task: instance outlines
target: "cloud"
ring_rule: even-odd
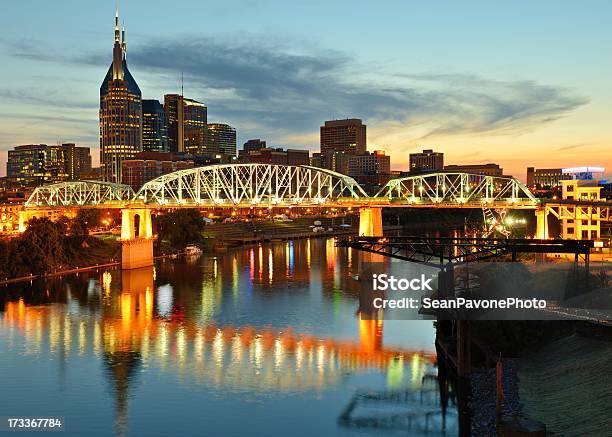
[[[287,45],[271,37],[261,38],[247,34],[236,38],[217,38],[194,35],[184,35],[179,37],[141,40],[128,47],[128,59],[132,73],[141,84],[147,99],[147,91],[152,88],[166,93],[171,82],[175,88],[182,72],[185,76],[186,94],[208,104],[210,119],[217,121],[226,121],[238,127],[240,133],[267,138],[276,141],[283,139],[302,139],[310,143],[309,134],[318,132],[318,126],[328,118],[362,117],[371,127],[378,126],[404,136],[406,143],[441,136],[482,133],[493,134],[522,134],[558,119],[589,102],[569,89],[544,84],[531,80],[493,80],[473,74],[399,74],[374,63],[369,69],[358,59],[344,52],[311,47],[300,50],[297,44]],[[35,60],[68,62],[98,66],[104,71],[109,62],[107,53],[93,53],[61,58],[40,51],[40,45],[25,41],[10,45],[13,56]]]
[[[582,148],[589,145],[590,144],[586,144],[582,143],[580,144],[576,144],[564,146],[557,149],[557,151],[562,151],[571,150],[579,148]]]
[[[10,100],[16,102],[36,105],[39,106],[50,106],[56,108],[58,107],[72,109],[84,109],[95,110],[98,106],[97,102],[77,101],[71,98],[67,98],[67,96],[78,94],[67,90],[54,89],[47,87],[46,88],[36,87],[37,88],[17,89],[0,89],[0,98],[4,100]]]
[[[539,125],[556,120],[588,102],[586,98],[576,95],[570,90],[528,80],[512,81],[491,80],[475,75],[441,74],[395,75],[380,69],[377,80],[361,76],[362,67],[356,59],[342,52],[318,49],[301,52],[287,46],[258,40],[240,41],[223,40],[190,35],[174,39],[153,41],[135,46],[128,55],[134,70],[176,76],[183,72],[190,86],[197,84],[198,97],[208,103],[211,113],[217,113],[229,120],[257,119],[260,128],[270,131],[280,129],[286,136],[291,130],[296,136],[317,127],[324,119],[357,116],[372,121],[400,122],[404,127],[408,124],[425,124],[429,127],[419,138],[438,135],[480,133],[518,133],[535,129]]]

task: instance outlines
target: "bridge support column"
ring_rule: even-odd
[[[543,208],[539,208],[535,211],[536,219],[536,239],[549,239],[548,230],[548,219],[547,221],[548,212],[545,207]]]
[[[382,217],[382,207],[366,207],[360,209],[359,236],[373,237],[376,236],[383,236]]]
[[[121,263],[122,269],[133,269],[145,267],[153,265],[153,245],[154,237],[152,233],[152,225],[151,210],[147,208],[127,208],[122,210],[122,228],[121,232],[122,254],[122,258]]]

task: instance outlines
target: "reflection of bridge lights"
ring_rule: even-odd
[[[301,369],[304,356],[303,346],[302,341],[298,341],[297,344],[295,352],[296,360],[296,367],[297,369]]]
[[[125,328],[129,329],[131,321],[132,309],[132,297],[130,293],[122,293],[120,300],[120,309],[122,321]]]
[[[144,331],[142,338],[141,345],[141,353],[142,357],[145,362],[147,361],[149,357],[150,339],[150,333],[148,328],[145,328]]]
[[[93,335],[93,350],[95,355],[97,356],[100,354],[101,348],[101,331],[100,324],[97,320],[94,324]]]
[[[412,355],[411,362],[411,384],[414,389],[418,389],[421,385],[424,371],[424,364],[422,358],[419,354],[416,353]]]
[[[397,389],[403,385],[404,373],[404,363],[403,356],[400,356],[393,359],[389,360],[387,371],[387,388],[392,390],[393,389]],[[414,373],[412,373],[412,377],[414,380]]]
[[[104,291],[104,295],[107,297],[110,296],[111,289],[112,277],[111,273],[109,271],[105,271],[102,276],[102,286]]]
[[[283,346],[281,341],[278,337],[275,341],[274,356],[275,360],[275,368],[280,371],[282,367],[284,355]]]
[[[259,369],[261,368],[261,362],[263,350],[260,336],[256,337],[253,343],[254,360],[256,368]]]
[[[232,361],[236,363],[240,363],[241,362],[243,350],[242,349],[242,342],[240,336],[237,335],[233,337],[231,346],[232,352]]]
[[[158,332],[156,348],[158,357],[162,363],[165,363],[165,358],[168,353],[168,337],[169,335],[167,327],[165,323],[162,323]]]
[[[317,353],[317,367],[320,373],[323,373],[325,365],[325,346],[321,344],[318,348]]]
[[[186,345],[186,336],[183,328],[181,326],[177,332],[176,337],[177,351],[179,364],[184,364],[185,360],[187,346]]]
[[[201,328],[197,327],[195,335],[194,338],[194,355],[196,359],[197,362],[202,362],[204,358],[204,340]]]
[[[79,326],[79,356],[81,356],[84,354],[86,345],[86,336],[85,323],[84,321],[80,321]]]
[[[157,311],[159,316],[164,318],[171,316],[173,297],[173,289],[171,285],[167,284],[159,287],[157,295]]]

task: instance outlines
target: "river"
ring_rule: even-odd
[[[151,268],[129,271],[110,269],[0,288],[0,373],[3,379],[0,406],[1,416],[61,416],[68,435],[168,436],[173,435],[243,436],[248,435],[336,436],[393,435],[398,429],[409,435],[457,433],[456,411],[451,400],[442,415],[434,345],[435,331],[431,320],[385,320],[359,313],[358,297],[350,278],[359,271],[359,252],[334,246],[334,239],[312,239],[272,243],[193,258],[159,261]],[[392,396],[402,393],[401,402]]]

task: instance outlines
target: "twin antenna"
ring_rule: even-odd
[[[185,73],[181,72],[181,97],[184,97],[184,74]],[[116,15],[118,16],[119,6],[119,0],[117,0],[116,3],[116,11],[117,11]],[[123,30],[123,35],[125,34],[125,30]],[[123,25],[123,29],[125,29],[125,25]],[[121,47],[125,50],[125,46]]]

